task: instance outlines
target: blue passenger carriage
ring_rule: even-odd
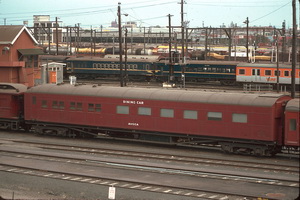
[[[69,75],[73,75],[79,78],[109,78],[120,77],[120,61],[119,56],[112,55],[108,55],[103,58],[95,57],[81,57],[71,58],[67,59],[67,72]],[[123,73],[124,76],[127,75],[129,80],[143,81],[145,80],[149,81],[153,76],[153,72],[157,67],[156,65],[158,61],[159,56],[131,56],[127,58],[127,63],[125,67],[125,58],[122,59]],[[126,73],[124,72],[126,67]]]
[[[220,81],[221,84],[226,85],[230,85],[235,83],[236,75],[236,69],[237,63],[233,62],[229,62],[223,61],[225,62],[213,61],[203,61],[189,60],[186,65],[174,64],[174,76],[177,81],[181,79],[182,75],[182,69],[184,69],[185,80],[188,82],[193,82],[216,81]],[[169,75],[169,69],[170,67],[166,60],[163,65],[161,60],[160,66],[161,68],[156,73],[156,75],[159,80],[166,81]]]

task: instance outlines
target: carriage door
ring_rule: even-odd
[[[300,119],[299,118],[299,114],[297,113],[289,112],[286,114],[285,125],[285,145],[299,146],[300,142],[299,129],[299,123]]]
[[[260,69],[252,69],[252,79],[251,77],[252,82],[261,82]]]

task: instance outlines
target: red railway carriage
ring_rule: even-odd
[[[285,146],[299,147],[300,143],[300,137],[299,133],[300,127],[299,128],[300,118],[300,100],[298,99],[292,99],[287,103],[285,111]]]
[[[221,144],[224,151],[233,152],[241,150],[251,151],[252,153],[266,155],[275,153],[284,143],[282,136],[284,132],[282,128],[284,124],[283,115],[283,106],[290,98],[289,96],[273,94],[267,95],[236,93],[204,92],[179,90],[109,87],[103,87],[83,85],[79,86],[63,85],[42,85],[30,89],[25,95],[25,120],[32,125],[37,133],[52,132],[59,134],[86,134],[97,135],[101,133],[110,136],[130,136],[136,139],[162,140],[176,143],[193,144],[210,143]]]
[[[24,109],[23,106],[24,101],[23,99],[24,93],[27,89],[27,86],[20,84],[4,83],[0,83],[0,128],[16,130],[19,128],[21,118],[23,118]]]

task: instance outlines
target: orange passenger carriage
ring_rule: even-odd
[[[279,68],[279,72],[278,72],[276,63],[269,64],[251,63],[240,63],[237,65],[236,76],[236,81],[242,83],[257,83],[272,84],[276,84],[277,82],[277,75],[279,78],[279,84],[282,85],[291,85],[291,78],[292,68],[291,64],[284,64],[280,63]],[[299,89],[300,77],[300,70],[298,65],[296,66],[295,77],[295,84]]]

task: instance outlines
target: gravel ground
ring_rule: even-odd
[[[0,186],[0,197],[7,199],[31,199],[29,200],[54,199],[58,200],[61,199],[80,199],[84,200],[87,199],[108,200],[108,192],[109,186],[96,185],[77,182],[66,181],[62,180],[29,176],[27,175],[21,175],[12,173],[0,172],[1,181]],[[194,198],[181,196],[177,196],[159,193],[149,192],[137,190],[133,190],[118,188],[116,188],[116,200],[195,200],[200,198]]]
[[[105,185],[99,185],[56,179],[38,177],[10,172],[6,172],[0,171],[0,197],[7,199],[28,199],[32,200],[39,199],[87,199],[108,200],[108,192],[109,186]],[[49,141],[50,143],[76,145],[97,146],[101,145],[103,147],[107,146],[111,148],[114,144],[118,148],[130,150],[134,148],[135,150],[139,149],[142,151],[161,152],[161,148],[151,145],[136,143],[100,140],[96,141],[72,139],[56,137],[38,136],[31,134],[2,132],[0,130],[0,138],[5,138],[18,139],[28,141]],[[195,200],[200,198],[193,198],[160,193],[150,192],[130,189],[116,188],[116,200]],[[173,147],[165,151],[174,151]]]

